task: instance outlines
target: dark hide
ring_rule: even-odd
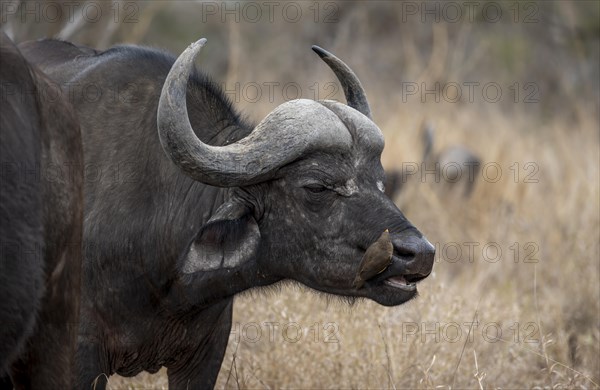
[[[12,388],[8,373],[16,389],[64,389],[72,386],[72,373],[79,313],[83,200],[83,161],[79,126],[71,106],[67,103],[45,75],[28,63],[7,36],[0,32],[0,83],[1,89],[0,116],[1,152],[0,221],[1,254],[0,263],[0,371],[3,388]]]

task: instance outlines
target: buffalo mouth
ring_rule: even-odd
[[[407,292],[413,293],[417,293],[417,283],[428,276],[415,273],[412,272],[408,269],[407,262],[402,260],[402,258],[394,255],[391,262],[383,271],[365,282],[373,286],[382,285]]]
[[[431,274],[432,266],[428,258],[424,258],[413,251],[405,251],[400,248],[394,247],[391,261],[384,269],[374,276],[364,281],[363,285],[357,288],[355,284],[351,282],[352,278],[345,278],[343,289],[329,288],[327,292],[341,295],[362,297],[370,299],[382,305],[391,307],[400,305],[413,299],[418,297],[417,284]]]
[[[404,276],[400,275],[398,276],[393,276],[384,280],[383,283],[384,283],[389,286],[400,289],[406,291],[416,291],[417,287],[416,288],[416,283],[412,283],[408,282],[406,278]]]

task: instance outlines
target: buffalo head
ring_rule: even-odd
[[[158,126],[161,143],[170,159],[189,176],[208,185],[229,188],[225,202],[211,217],[190,245],[179,266],[182,273],[188,275],[208,274],[212,271],[228,269],[257,285],[268,284],[281,279],[293,279],[319,291],[350,297],[366,297],[385,305],[398,305],[416,296],[416,282],[426,277],[432,271],[434,248],[383,192],[385,179],[380,159],[384,144],[382,132],[371,119],[366,96],[358,79],[349,67],[333,55],[317,47],[313,48],[335,73],[344,90],[348,105],[333,101],[293,100],[280,105],[258,124],[249,135],[236,142],[214,147],[200,141],[190,124],[186,104],[186,90],[194,59],[206,41],[202,39],[187,48],[175,62],[164,84],[158,108]],[[388,228],[394,249],[392,260],[385,270],[370,279],[358,290],[352,286],[365,250]]]

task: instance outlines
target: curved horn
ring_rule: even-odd
[[[336,114],[318,102],[310,100],[298,100],[287,102],[279,106],[270,114],[246,137],[232,144],[224,146],[214,146],[205,144],[195,135],[188,116],[186,97],[188,79],[194,67],[192,63],[207,39],[201,39],[191,45],[181,54],[172,67],[164,83],[159,102],[157,120],[160,141],[164,150],[174,163],[193,179],[215,186],[230,187],[254,184],[268,179],[273,176],[276,169],[298,158],[309,150],[324,149],[329,151],[339,148],[350,148],[352,144],[351,135]]]
[[[351,68],[334,55],[318,46],[313,45],[312,50],[316,52],[320,57],[332,70],[343,87],[346,99],[349,106],[357,110],[371,119],[371,111],[363,88],[358,78]]]

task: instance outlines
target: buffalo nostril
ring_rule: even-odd
[[[399,257],[404,258],[411,258],[415,257],[416,253],[415,248],[405,245],[394,245],[394,254]]]
[[[404,237],[397,237],[393,240],[394,250],[394,255],[400,259],[405,263],[410,274],[414,282],[423,279],[431,273],[433,266],[435,254],[435,247],[424,237],[412,236]]]
[[[410,235],[412,236],[396,237],[393,241],[394,251],[394,255],[405,260],[411,261],[415,258],[418,257],[421,245],[421,238]]]

